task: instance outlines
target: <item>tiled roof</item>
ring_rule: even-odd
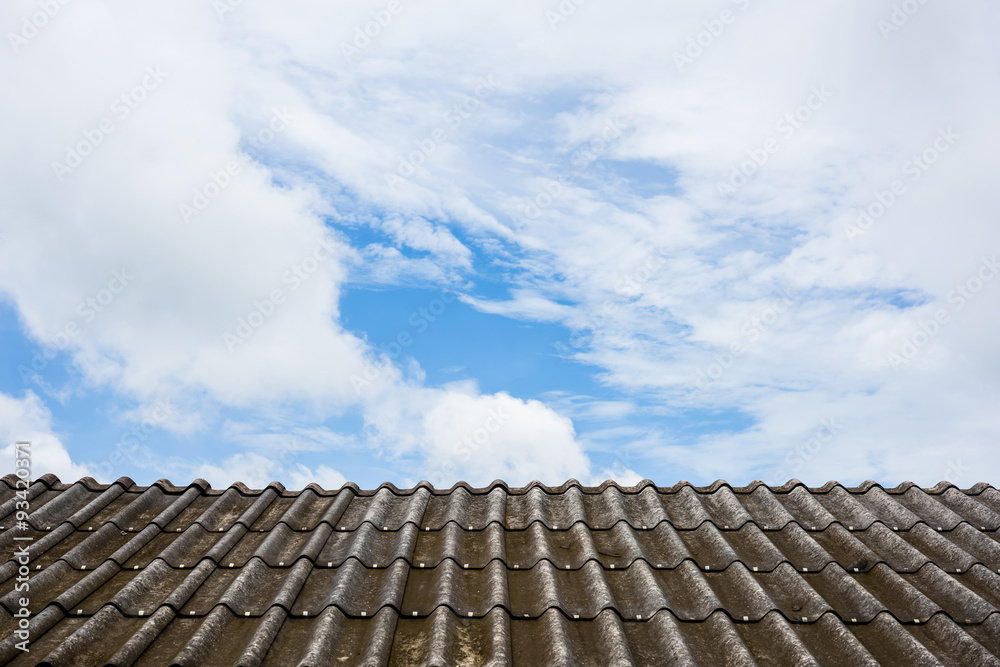
[[[927,490],[908,484],[888,489],[870,482],[853,489],[832,483],[813,489],[794,481],[782,487],[678,484],[667,489],[645,481],[633,487],[564,485],[509,488],[500,481],[480,490],[461,484],[443,491],[424,484],[403,491],[387,484],[368,492],[351,485],[330,492],[313,485],[294,493],[275,483],[255,492],[240,484],[216,491],[201,479],[184,488],[163,481],[141,488],[126,478],[105,486],[86,478],[69,486],[48,475],[30,485],[27,529],[16,526],[15,477],[8,475],[0,485],[0,546],[8,559],[0,568],[0,664],[25,665],[599,665],[1000,665],[1000,491],[983,483],[963,491],[945,482]],[[11,556],[22,543],[30,543],[30,653],[17,650],[18,564]]]

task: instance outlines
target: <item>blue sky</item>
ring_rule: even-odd
[[[357,3],[347,8],[304,0],[274,6],[180,1],[167,8],[96,3],[49,8],[19,0],[0,11],[9,47],[0,54],[4,148],[0,161],[0,446],[12,467],[15,440],[34,442],[34,472],[76,478],[230,482],[339,485],[490,483],[638,481],[823,482],[976,482],[999,470],[997,401],[1000,230],[991,180],[998,141],[997,7],[987,3],[817,2],[511,2],[498,7],[446,1]]]

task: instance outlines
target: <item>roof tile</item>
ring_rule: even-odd
[[[17,561],[0,564],[0,664],[97,664],[259,665],[280,664],[564,664],[568,665],[699,664],[1000,664],[1000,543],[1000,492],[984,483],[964,491],[944,483],[926,490],[907,483],[888,490],[872,482],[850,490],[833,482],[812,490],[795,481],[774,489],[760,483],[735,488],[721,481],[700,488],[684,483],[660,489],[647,480],[631,488],[615,484],[509,487],[500,481],[478,490],[462,483],[443,491],[424,483],[407,490],[387,484],[369,492],[350,484],[332,492],[313,485],[294,493],[275,483],[258,492],[241,485],[214,491],[202,479],[180,488],[165,480],[139,488],[128,477],[103,486],[88,477],[68,485],[48,474],[31,485],[29,526],[16,535],[33,537],[30,627],[33,639],[31,658],[14,649]],[[14,553],[14,480],[8,475],[0,486],[0,545]]]

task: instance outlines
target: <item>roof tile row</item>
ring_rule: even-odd
[[[95,504],[90,516],[98,523],[116,516],[119,527],[157,522],[164,528],[187,527],[197,520],[206,530],[223,530],[249,513],[256,520],[247,527],[270,529],[280,521],[296,529],[312,529],[325,520],[339,530],[356,530],[365,522],[379,529],[398,530],[406,524],[437,531],[450,522],[465,528],[481,529],[494,522],[512,530],[526,529],[535,521],[556,531],[580,522],[592,529],[604,529],[623,521],[636,528],[667,523],[680,530],[693,529],[707,522],[725,530],[736,530],[749,522],[765,529],[780,529],[793,522],[807,530],[824,530],[836,523],[848,529],[866,529],[877,521],[892,529],[909,530],[921,522],[936,530],[953,530],[963,522],[981,530],[1000,529],[1000,492],[987,486],[972,494],[950,486],[935,494],[911,485],[901,492],[890,493],[875,485],[862,492],[835,485],[823,493],[798,485],[783,493],[758,484],[749,492],[723,486],[711,493],[686,485],[672,492],[645,485],[632,492],[612,485],[600,494],[572,485],[561,493],[548,493],[539,485],[523,493],[512,493],[504,487],[478,492],[459,487],[449,496],[420,487],[404,495],[384,487],[370,495],[359,495],[349,487],[334,493],[319,493],[308,487],[299,493],[285,495],[273,485],[256,494],[233,488],[207,495],[199,484],[169,492],[156,485],[140,491],[126,477],[103,490],[78,483],[65,490],[50,489],[41,483],[33,501],[36,515],[31,522],[36,529],[52,523],[51,515],[64,516]],[[168,515],[173,526],[162,525],[159,514],[190,493],[194,502],[186,502],[183,511]],[[12,489],[0,485],[0,517],[12,509]],[[267,507],[259,513],[250,512],[255,502]],[[55,499],[59,501],[49,509],[44,506]]]

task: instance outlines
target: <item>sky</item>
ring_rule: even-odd
[[[896,0],[530,1],[384,0],[353,2],[211,0],[150,3],[9,0],[0,10],[6,44],[0,48],[0,458],[13,470],[15,441],[31,442],[32,476],[189,482],[341,486],[489,484],[639,482],[822,483],[989,482],[1000,474],[1000,229],[996,189],[1000,95],[1000,5],[986,1]]]

